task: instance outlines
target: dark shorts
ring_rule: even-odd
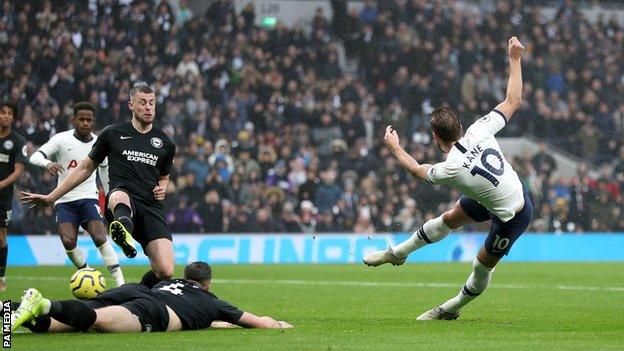
[[[9,200],[0,200],[0,228],[7,228],[11,220],[12,214],[12,203],[11,199],[7,199]]]
[[[112,211],[108,207],[109,195],[116,191],[122,191],[129,195],[133,217],[133,221],[134,227],[132,235],[135,240],[145,249],[147,244],[152,241],[161,238],[172,240],[172,236],[168,231],[166,222],[164,216],[162,205],[155,199],[151,202],[146,202],[135,197],[125,190],[117,188],[109,192],[106,198],[106,206],[105,217],[109,224],[114,220]]]
[[[56,220],[57,224],[66,223],[71,223],[77,226],[79,226],[85,223],[93,221],[103,221],[98,200],[94,199],[84,199],[65,203],[59,203],[54,207],[56,214]]]
[[[527,192],[524,192],[524,207],[513,218],[506,222],[501,221],[499,218],[490,212],[482,205],[476,201],[465,196],[460,197],[460,205],[466,214],[478,222],[483,222],[488,220],[492,221],[491,229],[485,241],[484,245],[487,252],[491,255],[497,257],[502,257],[508,254],[513,244],[523,233],[531,223],[533,215],[533,206],[530,198]]]
[[[85,301],[91,308],[96,309],[112,306],[121,306],[127,309],[140,320],[143,332],[153,332],[166,331],[169,321],[169,314],[165,304],[154,295],[149,288],[141,284],[129,283],[113,289],[107,290],[95,298]]]

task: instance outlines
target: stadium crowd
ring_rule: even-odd
[[[590,23],[571,1],[564,1],[552,21],[529,1],[499,2],[476,13],[445,1],[397,0],[364,3],[362,9],[348,8],[343,1],[333,0],[333,21],[320,8],[307,26],[286,27],[279,23],[273,30],[256,27],[254,5],[250,3],[238,14],[230,0],[215,0],[206,13],[193,13],[184,0],[175,9],[166,1],[3,1],[0,9],[0,98],[19,104],[16,130],[28,139],[31,153],[54,133],[68,129],[72,103],[85,100],[96,106],[99,127],[128,119],[127,93],[134,81],[148,81],[158,93],[157,123],[175,142],[179,150],[164,206],[172,232],[290,232],[295,233],[412,231],[457,200],[460,194],[447,188],[420,183],[404,172],[382,144],[383,127],[391,123],[416,159],[429,163],[443,160],[429,133],[427,115],[436,106],[447,105],[459,111],[464,127],[503,100],[506,81],[506,39],[515,34],[528,46],[524,61],[524,103],[516,118],[499,134],[503,136],[529,136],[543,141],[540,152],[510,160],[534,198],[537,213],[533,231],[623,231],[624,142],[624,28],[614,18]],[[11,233],[55,233],[54,210],[28,211],[15,202]],[[551,175],[556,167],[548,143],[581,159],[577,176],[560,180]],[[16,188],[48,193],[56,184],[56,178],[31,166]],[[356,72],[347,72],[339,63],[339,45],[344,45],[347,58],[358,63]]]

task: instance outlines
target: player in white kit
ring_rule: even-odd
[[[77,237],[80,225],[90,234],[117,286],[124,285],[124,280],[117,255],[107,238],[99,203],[99,194],[96,182],[96,176],[94,172],[89,178],[55,202],[55,209],[59,235],[68,256],[72,262],[78,269],[87,267],[85,255],[77,245]],[[97,138],[92,132],[95,123],[94,108],[90,103],[81,102],[74,105],[73,110],[72,122],[76,128],[55,135],[29,158],[31,164],[48,169],[53,174],[58,177],[59,185],[81,161],[86,158]],[[101,164],[98,172],[103,185],[107,190],[108,184],[108,166],[106,161]]]
[[[364,257],[364,263],[370,266],[378,266],[385,263],[401,266],[410,253],[426,245],[442,240],[453,230],[466,224],[491,220],[492,224],[489,234],[473,263],[473,271],[457,296],[419,316],[417,320],[457,320],[461,308],[483,292],[489,284],[495,266],[503,256],[507,254],[515,241],[526,229],[532,220],[533,210],[532,204],[517,175],[504,156],[494,136],[508,121],[520,106],[522,92],[521,55],[524,48],[516,37],[512,37],[508,42],[509,74],[506,99],[491,112],[472,124],[461,138],[462,129],[456,114],[448,108],[438,108],[431,114],[431,125],[435,142],[447,156],[445,161],[434,165],[420,164],[401,148],[397,133],[388,125],[384,141],[403,166],[415,177],[433,184],[447,184],[459,190],[464,194],[451,210],[436,218],[429,220],[406,241],[388,249],[371,253]]]

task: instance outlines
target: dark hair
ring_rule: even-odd
[[[13,116],[13,118],[17,118],[18,111],[18,107],[16,104],[9,102],[4,102],[0,103],[0,109],[7,107],[12,110]]]
[[[431,115],[430,121],[433,132],[444,142],[452,142],[460,139],[461,133],[461,125],[457,116],[457,114],[450,109],[445,107],[441,107],[434,110]]]
[[[73,116],[76,116],[80,110],[88,110],[94,113],[95,116],[95,110],[94,106],[90,103],[86,102],[79,102],[73,105]]]
[[[131,98],[137,93],[139,92],[144,93],[154,93],[154,90],[145,82],[139,82],[135,84],[134,84],[129,93]]]
[[[207,281],[210,281],[212,277],[212,271],[210,266],[208,263],[199,261],[188,264],[184,270],[184,279],[192,280],[202,284]]]

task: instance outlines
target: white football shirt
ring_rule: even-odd
[[[43,153],[47,159],[54,160],[64,168],[63,172],[59,174],[58,181],[59,185],[80,162],[86,158],[91,150],[98,136],[92,133],[92,140],[86,143],[81,141],[74,136],[74,129],[55,134],[49,141],[40,147],[38,151]],[[87,199],[98,199],[98,190],[96,182],[96,172],[93,172],[90,177],[55,202],[55,204]],[[99,167],[107,167],[107,161],[106,159]]]
[[[494,110],[478,120],[469,127],[464,135],[451,149],[445,161],[434,165],[429,169],[427,177],[429,182],[435,184],[446,184],[459,190],[468,197],[478,202],[504,222],[509,221],[524,205],[523,187],[518,176],[506,159],[494,135],[506,125],[506,118],[499,110]]]

